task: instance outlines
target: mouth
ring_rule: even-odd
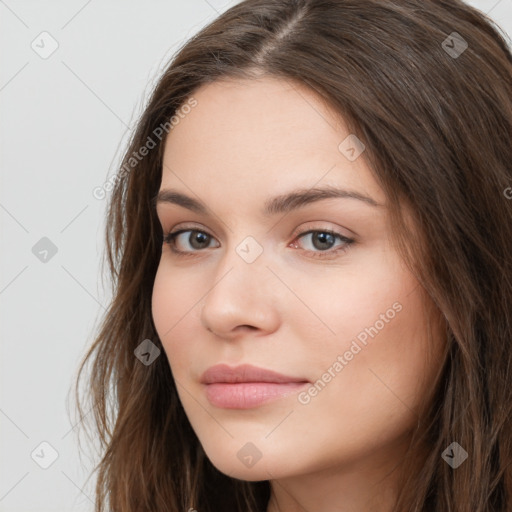
[[[201,382],[204,386],[207,399],[213,405],[220,408],[237,409],[250,409],[269,402],[284,398],[309,386],[310,382],[304,378],[287,376],[274,371],[249,365],[234,367],[222,364],[211,367],[202,375]]]

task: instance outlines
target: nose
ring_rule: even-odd
[[[280,319],[279,304],[283,303],[279,296],[279,282],[267,266],[269,262],[264,252],[254,261],[250,263],[241,258],[234,248],[230,248],[219,262],[211,286],[204,299],[201,312],[201,322],[206,329],[220,337],[228,339],[233,339],[251,330],[264,335],[273,332],[278,328]]]

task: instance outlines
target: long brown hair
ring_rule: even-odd
[[[219,472],[207,458],[181,406],[167,359],[152,321],[151,302],[153,284],[162,249],[162,234],[152,201],[161,181],[163,148],[171,117],[187,104],[201,85],[224,78],[252,78],[265,75],[307,85],[336,113],[367,147],[363,156],[388,199],[397,248],[418,278],[445,324],[446,352],[428,405],[422,412],[413,435],[404,478],[395,511],[503,512],[512,510],[512,58],[505,33],[484,14],[458,0],[246,0],[229,9],[187,42],[173,58],[152,93],[129,144],[109,200],[106,234],[106,255],[112,280],[113,297],[94,341],[79,368],[76,391],[79,413],[85,427],[90,417],[102,446],[96,490],[96,511],[133,512],[149,511],[248,512],[265,511],[270,495],[269,481],[245,482]],[[163,352],[151,365],[144,365],[133,353],[147,338]],[[468,459],[454,470],[440,456],[455,441],[468,453]],[[88,363],[93,363],[88,378],[91,418],[78,395],[78,383]],[[150,139],[153,145],[143,158],[133,158]],[[426,441],[428,448],[419,465],[413,461]],[[413,225],[404,222],[404,208],[411,212]]]

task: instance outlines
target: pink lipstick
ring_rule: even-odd
[[[305,378],[288,376],[269,370],[245,364],[237,367],[230,367],[225,364],[219,364],[208,369],[201,377],[201,383],[205,385],[207,399],[212,405],[223,408],[238,409],[247,409],[256,407],[260,405],[286,396],[296,392],[308,386],[310,382]]]

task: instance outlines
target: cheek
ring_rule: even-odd
[[[385,404],[395,410],[405,411],[421,399],[424,384],[435,370],[435,362],[429,362],[428,355],[430,348],[427,337],[428,327],[423,307],[423,300],[417,280],[401,264],[396,258],[386,258],[386,254],[380,254],[372,263],[366,262],[364,268],[341,274],[338,282],[324,282],[325,286],[307,290],[307,283],[300,291],[326,327],[315,330],[312,324],[308,327],[304,320],[298,320],[295,338],[308,358],[311,370],[310,375],[318,385],[311,402],[334,405],[354,412]]]
[[[161,341],[174,373],[176,369],[173,366],[174,361],[179,361],[180,367],[187,368],[190,361],[191,355],[194,351],[194,341],[197,337],[189,335],[184,339],[185,333],[190,331],[187,327],[191,321],[196,321],[195,317],[198,313],[198,308],[193,308],[201,294],[190,287],[185,281],[185,276],[177,272],[170,272],[164,265],[160,265],[155,276],[152,298],[152,317],[158,335]],[[186,343],[180,343],[179,340],[186,340]]]
[[[368,251],[337,272],[323,273],[296,280],[296,295],[302,297],[312,315],[297,303],[295,307],[285,307],[286,313],[294,316],[295,323],[303,332],[297,331],[296,339],[305,344],[310,343],[310,348],[321,341],[324,350],[315,352],[315,356],[322,360],[322,356],[336,354],[349,350],[354,339],[364,348],[379,339],[396,336],[399,326],[405,327],[404,317],[410,316],[413,309],[415,317],[410,319],[413,324],[416,320],[416,309],[418,305],[414,300],[413,293],[418,284],[411,274],[398,261],[395,254],[383,251]],[[406,308],[408,313],[402,313]],[[311,326],[308,331],[307,325]]]
[[[319,417],[326,414],[340,418],[359,418],[357,423],[345,422],[345,426],[357,436],[356,430],[368,422],[378,421],[383,436],[413,425],[416,419],[415,412],[421,401],[431,376],[436,369],[435,364],[428,361],[429,345],[427,323],[423,310],[423,302],[415,282],[405,275],[395,285],[373,292],[370,300],[368,293],[352,293],[350,301],[344,301],[336,306],[337,316],[333,313],[331,317],[332,326],[337,333],[328,343],[324,343],[321,353],[311,352],[316,370],[316,379],[312,392],[310,413]]]

